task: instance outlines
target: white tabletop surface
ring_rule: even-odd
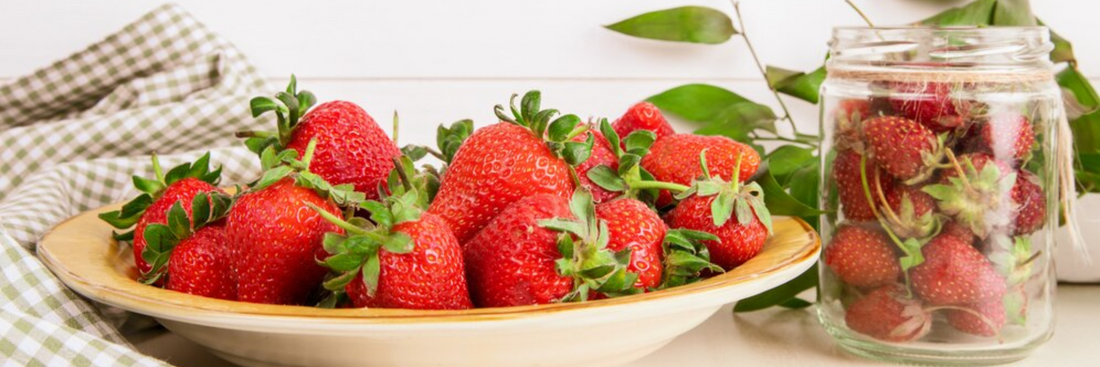
[[[729,305],[701,325],[676,339],[670,344],[626,367],[642,367],[689,366],[693,367],[756,366],[782,367],[787,366],[874,366],[883,364],[848,355],[837,347],[819,324],[812,309],[790,310],[775,308],[751,313],[733,314]],[[1008,366],[1047,366],[1070,367],[1100,366],[1100,356],[1096,353],[1100,344],[1100,286],[1061,285],[1057,293],[1055,334],[1052,340],[1040,348],[1029,358]],[[161,329],[128,336],[140,351],[182,367],[217,367],[233,365],[206,352],[202,347]]]

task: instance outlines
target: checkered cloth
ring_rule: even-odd
[[[233,131],[272,125],[252,118],[248,110],[248,98],[264,91],[263,83],[252,66],[232,45],[210,32],[179,7],[170,4],[158,8],[113,35],[61,61],[0,86],[0,190],[0,326],[0,366],[52,366],[56,365],[97,366],[162,366],[164,362],[136,353],[118,331],[118,311],[94,305],[65,288],[34,256],[36,242],[49,227],[80,212],[138,195],[129,178],[134,174],[152,175],[148,154],[157,150],[166,166],[194,159],[213,146],[213,162],[225,166],[225,182],[241,182],[251,178],[231,175],[258,173],[258,164],[233,136]]]

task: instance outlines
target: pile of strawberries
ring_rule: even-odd
[[[278,130],[239,132],[249,149],[258,154],[263,170],[256,180],[237,188],[233,195],[219,188],[220,169],[210,170],[208,157],[164,171],[154,155],[155,178],[133,177],[141,195],[118,210],[100,217],[123,232],[115,238],[132,243],[141,282],[173,290],[220,299],[272,304],[423,309],[459,309],[540,304],[623,296],[691,283],[741,265],[760,252],[772,229],[760,186],[749,181],[761,163],[759,154],[748,146],[723,137],[676,134],[653,104],[639,102],[616,121],[583,122],[576,116],[542,108],[537,90],[494,110],[501,122],[475,129],[468,119],[438,130],[438,147],[398,146],[363,109],[353,103],[337,101],[316,105],[314,94],[298,90],[294,77],[287,89],[271,98],[259,96],[250,102],[254,116],[275,113]],[[430,154],[443,164],[415,166],[417,160]]]
[[[960,332],[987,337],[998,336],[1006,325],[1022,325],[1025,321],[1027,298],[1025,286],[1032,273],[1031,263],[1039,254],[1032,251],[1029,235],[1045,226],[1047,219],[1047,195],[1029,163],[1037,140],[1032,122],[1020,106],[1002,106],[967,99],[959,89],[973,86],[936,83],[897,83],[882,86],[895,92],[888,97],[842,100],[834,111],[835,155],[831,164],[831,187],[839,203],[840,217],[822,258],[837,282],[848,328],[880,340],[901,342],[919,339],[929,332],[937,315],[943,315],[947,323]]]

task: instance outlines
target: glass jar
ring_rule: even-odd
[[[1055,283],[1050,255],[1058,218],[1058,167],[1055,157],[1056,127],[1065,117],[1048,54],[1053,48],[1045,27],[965,28],[904,28],[835,28],[833,35],[827,77],[821,89],[822,169],[822,206],[831,212],[820,221],[825,247],[820,262],[819,320],[843,348],[857,355],[898,362],[952,365],[1000,364],[1020,359],[1050,338],[1053,328],[1052,301]]]

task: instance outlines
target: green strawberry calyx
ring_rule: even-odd
[[[892,241],[903,254],[899,259],[899,263],[901,271],[904,275],[905,288],[908,293],[908,296],[912,296],[911,284],[908,270],[921,264],[925,261],[921,248],[929,239],[908,238],[904,240],[900,239],[892,230],[893,226],[890,225],[879,210],[877,205],[873,205],[876,201],[872,194],[872,190],[870,186],[870,178],[867,172],[867,159],[866,155],[862,155],[860,159],[859,166],[861,184],[866,199],[868,203],[872,203],[870,207],[875,216],[879,221],[882,227]],[[888,203],[882,197],[883,207],[889,207]],[[882,187],[878,187],[880,195]]]
[[[401,148],[403,154],[407,156],[414,162],[415,162],[429,154],[438,159],[446,164],[450,164],[453,160],[458,150],[469,136],[474,132],[474,124],[472,120],[468,119],[453,122],[449,127],[442,124],[437,127],[436,142],[437,148],[435,149],[420,145],[407,145]]]
[[[350,184],[332,185],[320,176],[309,171],[310,163],[316,147],[316,140],[312,138],[300,160],[295,149],[287,149],[277,152],[274,146],[266,146],[260,155],[261,165],[264,172],[260,178],[249,186],[251,191],[259,191],[288,177],[294,179],[296,185],[310,189],[314,191],[323,198],[331,200],[341,207],[353,207],[365,200],[365,194],[355,191],[354,186]]]
[[[609,230],[605,221],[597,218],[592,197],[587,190],[579,189],[573,194],[569,207],[575,219],[558,218],[541,220],[538,224],[542,227],[561,232],[557,245],[561,258],[556,261],[556,268],[559,274],[574,279],[574,289],[558,301],[564,302],[575,301],[586,301],[591,291],[601,293],[609,297],[613,297],[638,293],[643,290],[634,287],[639,275],[628,270],[632,252],[630,246],[614,253],[607,248],[609,241]]]
[[[191,218],[183,208],[182,200],[175,202],[167,212],[167,219],[166,224],[153,223],[146,226],[143,233],[146,244],[141,254],[134,254],[143,258],[151,267],[149,271],[141,273],[139,281],[145,284],[155,284],[163,277],[167,276],[165,269],[170,258],[171,253],[178,244],[189,237],[195,232],[208,225],[219,221],[227,215],[232,205],[232,197],[219,192],[203,192],[196,195],[191,202]]]
[[[135,187],[142,193],[125,204],[120,210],[102,213],[97,216],[116,229],[122,230],[134,226],[140,219],[151,204],[162,196],[166,188],[179,181],[189,178],[194,178],[216,186],[220,180],[222,170],[220,166],[214,170],[210,171],[210,153],[208,152],[193,163],[183,163],[174,167],[165,174],[156,153],[152,153],[152,166],[154,173],[154,178],[150,179],[135,175],[132,179]],[[117,241],[128,241],[133,239],[134,231],[130,230],[122,233],[115,232],[113,236]]]
[[[740,183],[739,178],[743,155],[739,155],[730,182],[725,181],[718,177],[712,177],[707,166],[706,156],[707,150],[700,152],[700,164],[704,177],[695,181],[689,189],[676,195],[675,199],[682,200],[694,195],[701,197],[716,196],[711,205],[711,214],[714,226],[719,227],[724,225],[731,219],[735,219],[740,225],[745,226],[750,224],[755,220],[759,220],[766,228],[769,234],[773,233],[772,219],[770,212],[766,206],[764,200],[763,188],[756,182],[745,184]]]
[[[979,172],[972,160],[965,156],[961,163],[951,151],[947,149],[947,155],[957,176],[948,178],[949,183],[928,185],[921,189],[938,201],[937,205],[943,213],[954,217],[961,223],[969,228],[979,237],[983,239],[987,238],[993,229],[1007,226],[1012,223],[1013,208],[1005,207],[1015,205],[1009,196],[1017,178],[1016,172],[1002,172],[998,165],[991,161],[985,164]]]
[[[641,167],[641,160],[649,151],[650,146],[656,141],[655,133],[645,130],[636,130],[621,140],[606,118],[600,120],[599,129],[604,136],[618,161],[618,171],[602,164],[591,168],[586,175],[593,183],[610,192],[622,192],[621,197],[640,199],[647,202],[656,200],[659,188],[670,189],[678,192],[686,190],[687,186],[661,182],[657,181],[651,174]]]
[[[274,147],[276,152],[283,150],[290,140],[294,131],[303,115],[316,103],[317,99],[311,92],[304,90],[298,92],[296,77],[292,74],[285,92],[279,92],[272,98],[264,96],[255,97],[250,100],[250,107],[253,117],[258,117],[273,110],[277,118],[277,132],[263,131],[240,131],[236,135],[242,138],[246,138],[245,145],[255,153],[260,154],[268,147]]]
[[[423,212],[423,201],[418,190],[412,189],[384,197],[379,201],[361,201],[359,207],[370,212],[370,219],[353,216],[346,221],[324,209],[311,204],[306,204],[328,221],[343,229],[347,234],[330,232],[325,234],[323,241],[323,249],[331,255],[317,263],[332,270],[336,274],[323,283],[325,289],[335,292],[342,292],[357,276],[361,275],[369,296],[373,297],[377,290],[381,273],[380,250],[395,254],[407,254],[414,250],[415,243],[409,235],[395,230],[394,227],[402,223],[419,221]]]
[[[710,233],[685,229],[675,229],[667,231],[662,245],[664,257],[664,270],[661,283],[656,289],[665,289],[696,282],[704,278],[703,273],[709,271],[717,274],[724,273],[724,269],[715,264],[711,263],[708,249],[703,241],[718,241],[718,237]]]
[[[559,111],[555,109],[541,109],[541,92],[533,90],[526,93],[522,98],[519,107],[515,103],[518,94],[512,94],[509,105],[512,116],[507,115],[502,105],[494,106],[494,112],[500,120],[509,123],[528,129],[536,136],[546,142],[548,148],[556,155],[572,166],[581,164],[590,157],[595,138],[590,134],[585,142],[576,142],[570,141],[575,137],[585,132],[588,128],[587,124],[582,124],[580,118],[573,114],[566,114],[551,120]]]

